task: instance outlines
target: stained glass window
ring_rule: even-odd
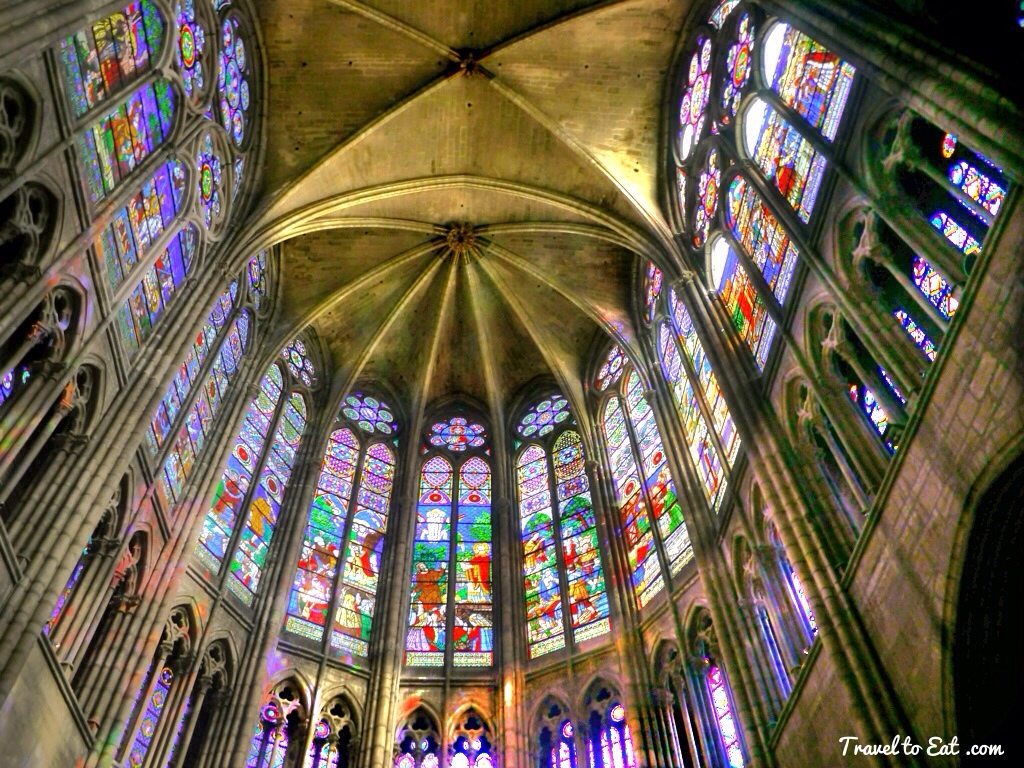
[[[686,195],[687,175],[685,169],[677,167],[676,172],[676,188],[679,210],[684,219],[687,215],[687,204]]]
[[[577,768],[577,760],[573,726],[571,720],[566,719],[560,726],[557,743],[550,748],[549,763],[549,768]]]
[[[785,559],[782,564],[786,570],[789,584],[797,605],[803,618],[806,622],[812,635],[817,635],[817,626],[814,613],[807,598],[806,593],[795,571]]]
[[[425,461],[422,469],[413,558],[412,598],[406,647],[406,663],[410,665],[441,666],[446,650],[446,629],[450,630],[453,665],[458,666],[490,666],[493,660],[491,492],[491,469],[483,457],[471,456],[456,469],[443,457],[433,456]],[[449,568],[455,573],[455,588],[452,595],[448,594]],[[455,533],[455,547],[450,546],[453,520]]]
[[[210,228],[221,219],[222,205],[222,192],[224,179],[221,168],[222,162],[211,133],[206,133],[201,140],[196,155],[198,198],[200,208],[206,228]]]
[[[157,477],[156,493],[166,511],[181,497],[185,482],[191,474],[195,461],[204,449],[220,407],[224,401],[228,388],[238,372],[242,358],[247,351],[250,320],[248,313],[242,311],[233,321],[207,373],[203,384],[184,418],[172,448],[165,458],[163,468]],[[190,354],[164,396],[151,423],[150,446],[156,441],[160,433],[170,429],[182,404],[186,402],[183,392],[186,386],[194,387],[199,368],[194,366]],[[210,338],[205,327],[202,338]],[[199,343],[198,336],[193,352]]]
[[[248,515],[231,562],[228,589],[247,605],[251,605],[257,592],[285,492],[294,464],[294,459],[306,425],[306,406],[304,398],[299,393],[293,393],[286,400],[273,437],[266,451],[258,485],[250,500]]]
[[[566,399],[560,393],[541,400],[527,411],[518,424],[517,431],[520,437],[527,439],[535,437],[543,437],[549,434],[560,425],[573,423],[574,421]]]
[[[0,378],[0,408],[7,404],[13,397],[16,392],[31,378],[31,374],[27,366],[22,364],[9,371]]]
[[[680,106],[679,158],[684,160],[689,157],[697,143],[702,138],[707,119],[707,109],[711,92],[711,75],[712,43],[709,37],[700,37],[697,42],[697,49],[690,59],[685,90]]]
[[[591,765],[598,765],[594,760],[594,740],[599,739],[598,749],[600,756],[600,764],[605,768],[637,768],[636,754],[629,727],[626,721],[624,707],[619,703],[613,703],[602,722],[599,734],[593,734],[590,746],[591,752]]]
[[[272,365],[260,381],[258,393],[249,406],[220,480],[215,490],[209,511],[204,521],[196,551],[197,557],[215,573],[219,571],[234,531],[237,520],[254,475],[258,470],[266,439],[270,434],[275,413],[282,398],[283,376],[278,365]]]
[[[948,176],[951,183],[993,216],[997,215],[1005,198],[1006,190],[976,166],[964,160],[949,165]]]
[[[470,448],[475,448],[483,446],[485,442],[485,429],[481,424],[472,422],[462,417],[452,417],[446,421],[438,422],[432,425],[428,439],[430,444],[437,447],[443,447],[454,452],[463,452]]]
[[[896,446],[887,435],[889,428],[889,415],[880,403],[874,391],[859,383],[850,383],[847,388],[849,397],[879,436],[890,454],[895,452]]]
[[[624,353],[618,345],[614,345],[609,352],[607,359],[600,369],[595,383],[598,390],[603,392],[610,386],[618,381],[621,375],[626,358]]]
[[[721,119],[724,124],[730,124],[737,112],[740,102],[748,84],[753,66],[753,54],[755,43],[755,27],[749,13],[743,13],[737,21],[735,37],[728,50],[726,61],[726,69],[722,83],[721,94]]]
[[[645,487],[658,528],[671,575],[676,575],[693,556],[690,540],[677,494],[653,410],[646,397],[640,377],[636,371],[632,371],[627,378],[625,397],[628,416],[635,435]]]
[[[155,327],[190,272],[196,253],[199,237],[197,227],[189,225],[171,240],[164,252],[145,273],[138,285],[122,305],[120,313],[120,333],[129,357],[134,357],[145,342],[152,334]]]
[[[313,387],[316,377],[316,372],[303,341],[299,339],[295,339],[282,350],[281,357],[286,363],[293,378],[304,383],[308,387]]]
[[[739,0],[720,0],[720,1],[709,16],[709,22],[715,29],[720,29],[726,19],[735,7],[739,4]]]
[[[759,368],[763,371],[776,329],[775,323],[768,314],[766,304],[751,282],[745,267],[724,237],[718,236],[713,242],[711,248],[711,282],[722,300],[739,335],[749,347]]]
[[[377,398],[357,392],[346,396],[342,409],[345,416],[357,424],[365,433],[372,434],[393,435],[397,430],[397,424],[391,407]]]
[[[605,406],[602,423],[619,513],[619,521],[625,542],[632,586],[639,607],[644,607],[664,588],[664,581],[658,561],[647,506],[623,409],[618,397],[611,397]]]
[[[299,701],[285,699],[280,696],[272,694],[260,711],[260,716],[250,743],[246,764],[246,768],[284,768],[289,749],[290,733],[288,718],[299,710]]]
[[[237,147],[241,147],[247,135],[249,117],[250,93],[248,53],[241,32],[241,24],[236,16],[231,15],[222,21],[221,32],[221,51],[218,70],[218,90],[221,121]]]
[[[742,768],[745,764],[741,747],[738,727],[732,710],[731,703],[724,676],[721,670],[709,657],[706,661],[707,666],[705,678],[708,691],[714,711],[718,730],[723,743],[730,768]]]
[[[755,98],[744,114],[743,136],[746,150],[765,176],[790,204],[802,222],[809,223],[826,167],[826,160],[800,132],[777,111],[760,98]]]
[[[752,185],[744,177],[740,176],[733,179],[729,187],[727,209],[725,213],[726,223],[733,235],[759,270],[780,305],[784,305],[799,257],[799,253],[784,228]]]
[[[610,631],[607,596],[581,437],[569,429],[558,436],[550,450],[538,444],[527,446],[518,459],[516,474],[523,550],[527,624],[530,657],[535,658],[565,646],[566,618],[570,617],[576,643],[602,635]],[[566,591],[563,595],[558,568],[564,568]]]
[[[698,179],[697,198],[694,205],[692,242],[695,247],[700,247],[705,243],[717,209],[721,179],[721,170],[719,166],[719,151],[713,147],[707,153],[704,167]]]
[[[966,256],[975,256],[981,253],[981,243],[974,237],[956,220],[945,211],[936,211],[930,219],[931,225],[943,235],[949,242]]]
[[[268,300],[269,285],[268,280],[268,267],[267,254],[264,250],[249,260],[247,271],[250,297],[257,312],[261,311]]]
[[[164,20],[154,3],[149,0],[128,3],[121,10],[101,19],[65,38],[60,43],[60,73],[64,83],[69,103],[76,117],[81,117],[90,110],[145,74],[160,56],[165,28]]]
[[[425,462],[421,471],[419,499],[413,553],[412,600],[406,646],[406,664],[440,666],[444,663],[448,593],[448,578],[454,479],[452,465],[442,456],[434,456]]]
[[[664,323],[659,332],[659,350],[665,375],[670,387],[684,427],[684,433],[691,459],[698,474],[701,478],[706,496],[716,513],[720,508],[727,482],[719,455],[690,379],[684,370],[678,346],[669,327]]]
[[[363,656],[367,655],[388,518],[388,512],[395,471],[395,456],[387,445],[377,442],[368,447],[364,461],[355,511],[349,530],[342,568],[342,583],[330,646],[336,652],[344,649]]]
[[[102,200],[121,184],[152,152],[169,138],[175,114],[174,92],[171,85],[167,80],[158,79],[139,88],[121,103],[100,116],[98,120],[78,135],[76,142],[80,161],[84,171],[83,178],[86,192],[93,203]]]
[[[140,768],[143,764],[150,748],[166,704],[174,678],[174,671],[169,667],[163,667],[158,674],[149,693],[141,719],[131,745],[126,765],[132,768]]]
[[[765,36],[763,46],[763,66],[765,79],[786,105],[801,115],[828,140],[834,140],[850,93],[855,73],[854,67],[800,31],[785,23],[775,23]]]
[[[646,313],[645,317],[648,323],[653,320],[663,284],[663,275],[660,269],[652,262],[648,262],[648,266],[645,281],[645,291]]]
[[[159,168],[129,201],[125,207],[116,210],[94,242],[98,261],[103,264],[107,275],[107,281],[112,293],[116,291],[140,260],[146,256],[157,244],[164,232],[171,229],[180,212],[187,181],[187,173],[184,164],[172,159]]]
[[[925,259],[915,256],[912,265],[912,276],[915,284],[923,295],[937,308],[942,316],[947,320],[951,320],[959,306],[959,302],[955,295],[955,286],[942,277]]]
[[[893,314],[906,334],[907,334],[921,352],[930,362],[934,362],[937,356],[937,347],[921,326],[903,309],[896,309]]]
[[[194,100],[200,96],[205,88],[206,78],[203,56],[205,49],[205,31],[197,18],[195,10],[195,0],[181,0],[174,6],[178,31],[178,42],[176,52],[176,63],[182,77],[184,89],[187,97]]]

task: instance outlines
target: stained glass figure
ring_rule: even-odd
[[[643,474],[644,484],[653,517],[657,524],[670,573],[675,576],[693,556],[692,547],[656,420],[653,409],[647,399],[639,374],[635,370],[629,373],[626,383],[625,397],[628,417],[632,426]]]
[[[215,307],[211,315],[211,324],[202,330],[203,343],[201,347],[198,334],[193,347],[194,357],[190,354],[169,386],[152,419],[148,442],[154,456],[163,443],[176,421],[180,424],[174,443],[166,455],[163,466],[156,479],[156,495],[165,511],[170,511],[176,501],[180,499],[186,481],[190,477],[197,459],[204,449],[228,389],[238,372],[242,358],[248,350],[248,342],[250,318],[247,312],[238,313],[224,336],[210,334],[209,328],[220,334],[217,324],[219,310]],[[196,389],[203,356],[196,351],[214,342],[216,338],[221,338],[219,349],[212,362],[200,388]],[[180,415],[182,407],[188,402],[189,392],[195,393],[193,403],[184,410],[184,416]]]
[[[792,207],[801,221],[809,223],[827,164],[825,157],[787,120],[776,110],[759,97],[751,101],[743,116],[743,133],[745,150],[758,166],[767,180],[771,182]]]
[[[206,79],[204,60],[206,37],[204,28],[197,18],[195,8],[195,0],[180,0],[175,7],[175,13],[178,32],[176,55],[176,64],[181,75],[186,96],[194,101],[199,99],[205,89]]]
[[[111,193],[170,136],[176,110],[173,88],[167,80],[158,79],[140,87],[119,104],[101,115],[97,121],[79,133],[75,140],[86,194],[92,203],[100,202]]]
[[[391,447],[377,441],[367,448],[361,469],[360,483],[347,536],[341,575],[341,582],[331,639],[332,652],[350,652],[364,657],[368,655],[375,603],[383,554],[384,540],[387,529],[389,508],[395,473],[395,457]]]
[[[351,428],[345,427],[332,432],[329,438],[314,498],[309,511],[303,545],[291,590],[285,627],[287,631],[318,641],[323,639],[328,620],[342,542],[362,446]]]
[[[229,15],[221,24],[221,51],[218,70],[218,98],[221,121],[237,147],[242,147],[247,135],[248,128],[250,100],[250,70],[246,46],[241,34],[241,23],[235,15]]]
[[[763,72],[765,80],[787,106],[791,107],[828,140],[835,139],[853,83],[855,68],[832,52],[795,28],[785,23],[775,23],[766,35],[763,44]]]
[[[445,421],[432,424],[428,440],[431,445],[446,448],[450,451],[460,453],[469,449],[484,446],[486,434],[485,428],[479,423],[471,422],[463,417],[453,417]]]
[[[132,768],[141,768],[151,746],[164,710],[174,677],[174,671],[169,667],[163,667],[158,674],[150,689],[143,713],[129,751],[126,764]]]
[[[388,404],[377,398],[357,392],[347,396],[342,407],[343,414],[358,425],[367,434],[393,435],[398,429],[393,410]]]
[[[626,360],[626,356],[619,345],[614,345],[609,352],[607,359],[600,369],[595,382],[597,390],[601,392],[605,391],[619,380]]]
[[[706,658],[706,665],[705,680],[715,715],[718,731],[721,736],[730,768],[742,768],[745,764],[738,730],[724,676],[721,670],[710,658]]]
[[[283,395],[283,375],[278,365],[271,365],[259,383],[259,391],[248,407],[220,480],[215,490],[208,513],[204,521],[196,551],[197,558],[214,573],[219,572],[235,529],[239,514],[255,475],[259,469],[266,441],[271,432],[273,421]]]
[[[959,306],[959,299],[955,296],[956,288],[932,267],[930,263],[921,257],[915,256],[912,263],[912,276],[915,284],[920,291],[939,311],[946,320],[951,320]]]
[[[707,109],[711,92],[711,67],[713,46],[710,38],[703,36],[698,39],[695,52],[690,59],[685,90],[680,106],[680,124],[678,144],[679,156],[683,161],[688,158],[703,135],[707,120]]]
[[[663,284],[663,275],[660,269],[652,262],[648,262],[648,266],[645,281],[645,295],[646,311],[645,318],[648,323],[653,321]]]
[[[930,362],[934,362],[937,356],[938,348],[920,325],[903,309],[895,309],[893,314],[906,334],[908,335],[915,345]]]
[[[458,512],[454,564],[455,568],[454,623],[452,632],[453,662],[455,666],[490,666],[493,655],[492,582],[491,469],[481,457],[474,456],[462,464],[459,473]]]
[[[720,119],[724,125],[731,123],[737,113],[739,105],[748,85],[753,67],[753,53],[755,45],[755,27],[749,13],[742,13],[737,22],[734,41],[729,47],[726,60],[726,67],[721,88]]]
[[[163,238],[164,233],[171,230],[181,211],[187,180],[187,172],[184,165],[176,160],[170,160],[159,168],[129,200],[126,206],[113,212],[110,222],[103,228],[94,242],[97,259],[106,269],[108,286],[112,295],[133,271],[135,267]]]
[[[768,314],[766,304],[751,282],[745,267],[725,238],[720,236],[711,243],[710,272],[712,285],[721,298],[737,332],[750,349],[759,369],[764,369],[777,325]]]
[[[146,74],[160,57],[165,30],[165,22],[159,10],[151,0],[128,3],[120,10],[96,21],[61,40],[59,47],[60,76],[63,81],[68,101],[76,117],[81,117],[95,106],[105,101]]]
[[[738,176],[730,184],[728,194],[728,205],[725,215],[726,225],[758,269],[780,305],[784,305],[799,257],[799,252],[784,228],[758,193],[745,177]]]
[[[573,418],[566,399],[560,394],[555,394],[543,399],[530,408],[520,421],[517,427],[518,434],[525,439],[536,437],[543,437],[549,434],[560,425],[573,423]]]
[[[199,238],[198,229],[193,225],[188,225],[171,240],[163,253],[145,273],[136,288],[122,305],[119,315],[121,337],[130,358],[134,357],[149,338],[188,275],[195,259]]]
[[[719,166],[719,151],[713,147],[708,152],[705,160],[705,164],[698,179],[697,196],[695,203],[693,217],[693,228],[692,242],[695,247],[700,247],[705,243],[717,209],[721,179],[721,170]]]
[[[230,566],[231,578],[227,582],[228,589],[244,603],[251,606],[259,588],[263,569],[275,530],[280,509],[292,471],[297,450],[306,426],[307,416],[305,399],[299,393],[292,393],[285,401],[272,439],[265,454],[259,482],[250,498],[247,518],[242,528]]]
[[[629,565],[631,582],[638,607],[643,608],[664,588],[664,579],[658,561],[643,487],[637,467],[633,444],[629,434],[623,409],[618,397],[611,397],[604,408],[602,427],[605,435],[608,459],[611,468],[621,528],[624,537]]]
[[[316,380],[316,372],[315,367],[307,352],[305,343],[300,339],[295,339],[282,350],[281,357],[286,363],[293,379],[300,381],[308,387],[313,387]]]
[[[222,173],[222,161],[211,133],[206,133],[201,140],[196,155],[196,161],[198,192],[198,201],[205,225],[208,230],[221,220],[223,187],[225,180]]]
[[[453,510],[454,476],[452,465],[443,457],[435,456],[428,459],[422,466],[413,551],[412,597],[406,646],[406,663],[410,665],[443,666],[446,644],[449,563],[451,551],[451,525]]]

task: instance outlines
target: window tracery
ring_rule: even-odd
[[[486,723],[478,713],[471,708],[460,717],[452,734],[448,765],[452,768],[493,768],[495,764],[491,734]]]
[[[333,611],[334,617],[330,638],[330,650],[337,655],[368,657],[375,602],[397,459],[390,445],[374,439],[381,425],[392,431],[396,426],[393,421],[382,421],[381,413],[390,415],[390,407],[379,399],[359,393],[347,397],[340,412],[347,420],[331,433],[324,456],[316,492],[309,511],[303,546],[291,591],[286,622],[286,630],[321,643]]]
[[[439,756],[441,747],[440,732],[433,717],[421,707],[412,712],[399,729],[396,741],[397,751],[393,764],[394,768],[439,768],[440,764]]]
[[[539,753],[538,765],[542,768],[578,768],[576,737],[576,730],[565,706],[559,702],[551,701],[543,705],[538,739]]]
[[[439,453],[428,452],[421,466],[413,556],[412,593],[404,662],[411,666],[443,666],[448,655],[455,667],[490,666],[493,662],[491,481],[491,470],[483,427],[462,417],[453,417],[432,426],[427,444],[444,446],[453,460]],[[449,588],[454,573],[454,589]]]
[[[569,636],[577,644],[610,632],[608,601],[583,445],[564,397],[555,393],[532,406],[520,421],[517,430],[520,437],[531,440],[519,454],[516,465],[516,481],[523,552],[523,569],[529,654],[532,659],[565,647]],[[551,417],[537,429],[538,415]],[[559,424],[558,415],[566,416]]]
[[[591,697],[587,747],[589,765],[604,768],[637,768],[637,758],[630,727],[626,721],[625,708],[612,691],[606,687],[600,687]]]
[[[245,768],[295,768],[297,755],[301,749],[302,725],[305,715],[305,711],[296,683],[287,681],[273,688],[260,709],[257,723],[251,740]]]

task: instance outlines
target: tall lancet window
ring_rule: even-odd
[[[281,361],[273,363],[260,381],[258,393],[248,408],[202,528],[196,552],[198,559],[215,574],[220,574],[228,553],[232,553],[226,583],[229,591],[246,605],[251,606],[258,591],[264,566],[307,419],[306,400],[302,390],[306,388],[305,346],[298,362],[292,357],[301,342],[297,340],[284,349]],[[243,508],[247,512],[240,525],[239,516]],[[310,374],[309,384],[315,383]]]
[[[557,394],[542,399],[528,410],[518,423],[517,434],[523,441],[516,464],[517,493],[523,550],[527,629],[530,657],[534,658],[565,647],[571,642],[577,644],[610,632],[608,601],[583,445],[566,399]]]
[[[410,611],[405,660],[409,666],[443,666],[450,657],[452,665],[466,667],[489,666],[493,663],[491,470],[484,426],[460,415],[434,423],[427,438],[429,446],[421,466],[414,545]],[[454,573],[454,589],[449,588]]]
[[[601,422],[631,574],[633,590],[639,607],[646,606],[664,587],[665,581],[658,555],[661,551],[670,576],[676,576],[693,556],[692,547],[658,427],[638,373],[625,361],[621,348],[614,347],[598,375],[596,386],[599,391],[608,391],[601,410]],[[656,536],[651,524],[652,515],[657,527]]]
[[[331,653],[347,658],[368,656],[374,609],[396,463],[393,436],[398,430],[392,410],[384,401],[359,391],[345,397],[336,427],[330,434],[321,467],[316,493],[310,506],[304,540],[289,599],[285,628],[290,632],[322,644],[333,615],[330,644]]]

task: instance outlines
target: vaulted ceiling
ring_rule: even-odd
[[[639,263],[658,248],[674,248],[664,209],[662,102],[673,56],[690,3],[671,0],[508,0],[437,0],[417,4],[401,0],[261,0],[257,5],[267,68],[264,95],[266,145],[260,202],[249,228],[248,245],[283,243],[282,336],[311,325],[332,354],[338,391],[359,380],[383,380],[412,412],[440,397],[464,395],[500,409],[535,376],[554,376],[578,406],[585,369],[600,334],[635,347],[631,307]]]

